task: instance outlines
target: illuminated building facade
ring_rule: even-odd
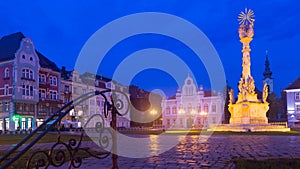
[[[202,84],[198,89],[193,80],[189,75],[185,80],[184,84],[181,89],[178,89],[176,95],[170,98],[164,98],[162,101],[162,124],[166,129],[175,128],[173,129],[181,128],[185,129],[192,128],[207,128],[211,124],[217,124],[223,121],[224,98],[222,97],[220,91],[218,94],[214,91],[204,91]]]

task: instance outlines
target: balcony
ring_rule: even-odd
[[[73,93],[72,92],[68,90],[65,90],[64,93],[65,95],[69,95]]]
[[[25,80],[35,82],[35,80],[34,79],[25,77],[21,77],[22,80]]]
[[[43,82],[39,82],[39,86],[42,87],[46,88],[50,87],[50,83]]]

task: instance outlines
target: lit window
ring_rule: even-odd
[[[208,105],[206,103],[204,106],[204,112],[206,112],[207,114],[208,110]]]
[[[50,99],[52,100],[56,100],[57,98],[57,92],[55,91],[50,91]]]
[[[295,100],[300,100],[300,92],[296,92],[298,93],[295,93]]]
[[[172,114],[176,114],[176,107],[173,107],[172,110]]]
[[[4,75],[5,73],[5,78],[9,78],[9,68],[5,68],[5,72]]]
[[[167,107],[166,112],[166,114],[170,114],[170,107]]]

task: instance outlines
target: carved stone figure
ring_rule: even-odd
[[[263,92],[262,99],[263,103],[264,103],[268,102],[266,101],[268,96],[268,86],[265,82],[263,88]]]

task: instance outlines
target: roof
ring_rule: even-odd
[[[25,39],[25,37],[22,32],[18,32],[5,36],[3,36],[0,40],[0,61],[3,61],[12,60],[15,58],[15,54],[18,50],[20,47],[21,42],[24,37]],[[53,70],[59,72],[59,69],[55,63],[51,61],[39,52],[36,49],[36,52],[39,58],[39,62],[41,67],[44,68],[48,68]]]
[[[292,89],[300,89],[300,77],[298,77],[295,81],[290,84],[285,90]]]
[[[87,77],[94,78],[97,80],[103,81],[104,82],[108,82],[112,81],[112,79],[105,77],[101,75],[96,75],[96,76],[95,78],[95,74],[89,73],[90,72],[86,72],[82,74],[83,77]]]
[[[15,54],[16,52],[20,47],[20,43],[23,38],[25,38],[25,36],[20,32],[15,33],[10,35],[4,36],[0,39],[0,61],[4,61],[11,60],[15,58]]]

